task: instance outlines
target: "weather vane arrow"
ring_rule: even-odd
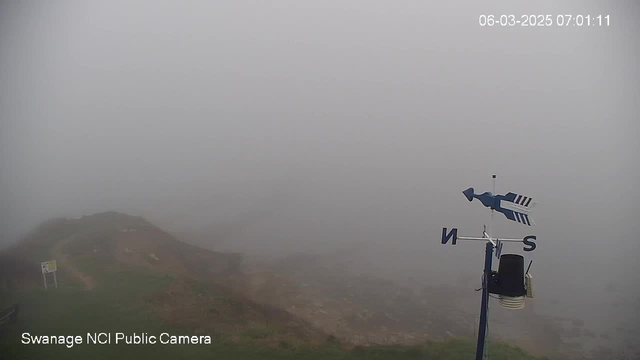
[[[523,196],[523,195],[510,192],[505,195],[495,195],[490,192],[485,192],[481,194],[475,194],[473,188],[469,188],[462,192],[470,202],[475,198],[479,200],[484,206],[501,213],[509,220],[516,221],[522,224],[530,226],[535,224],[531,214],[537,202],[533,201],[531,197]]]

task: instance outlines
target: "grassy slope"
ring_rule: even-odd
[[[125,359],[137,358],[172,359],[182,358],[219,359],[423,359],[461,360],[474,358],[474,343],[469,340],[457,340],[414,347],[394,346],[359,348],[347,350],[336,344],[329,343],[317,346],[302,345],[277,348],[269,347],[250,342],[237,344],[221,337],[215,337],[212,345],[79,345],[70,349],[59,345],[23,345],[19,343],[21,333],[64,335],[82,335],[84,339],[87,332],[114,332],[159,334],[163,332],[181,335],[194,333],[192,329],[164,323],[144,309],[142,298],[169,284],[171,279],[125,272],[112,279],[114,286],[88,291],[72,286],[62,286],[56,290],[32,290],[12,299],[4,298],[3,306],[17,299],[22,306],[18,324],[7,327],[0,334],[0,353],[7,359],[111,359],[118,357]],[[535,359],[518,349],[501,344],[491,345],[492,360],[523,359]],[[248,337],[261,337],[256,329],[245,332]]]
[[[177,280],[171,277],[132,268],[120,267],[118,271],[105,271],[105,266],[98,261],[78,261],[77,265],[94,277],[100,286],[91,291],[86,291],[77,283],[61,274],[60,288],[47,290],[36,288],[25,289],[20,292],[11,294],[0,294],[0,308],[17,301],[21,307],[18,324],[0,328],[0,358],[5,359],[134,359],[143,358],[166,359],[400,359],[436,359],[447,360],[470,359],[474,357],[475,346],[472,340],[461,339],[412,347],[400,346],[375,346],[348,350],[334,341],[319,345],[282,341],[265,344],[262,339],[277,329],[268,327],[246,327],[240,339],[222,335],[213,323],[206,327],[205,334],[215,335],[212,345],[79,345],[69,349],[61,345],[24,345],[20,343],[21,333],[28,332],[34,335],[81,335],[84,342],[87,332],[105,332],[144,333],[158,335],[163,332],[178,335],[186,335],[202,332],[202,326],[180,325],[162,320],[152,312],[148,304],[153,295],[171,287]],[[491,344],[490,349],[492,360],[532,360],[537,359],[517,349],[503,344]],[[201,293],[208,284],[193,282],[194,291]],[[60,235],[67,235],[70,229],[61,229]],[[50,245],[52,241],[47,240],[38,245]],[[38,247],[38,252],[45,252],[46,246]],[[33,254],[35,258],[43,255]]]

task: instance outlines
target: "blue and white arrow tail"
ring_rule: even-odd
[[[500,201],[499,207],[503,209],[504,215],[509,219],[530,226],[535,224],[531,214],[537,202],[530,197],[510,192],[503,197]]]

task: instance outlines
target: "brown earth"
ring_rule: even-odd
[[[112,237],[115,244],[114,258],[119,261],[126,264],[159,271],[176,276],[184,276],[189,273],[184,263],[179,260],[172,251],[156,241],[152,235],[145,231],[134,232],[119,232]]]
[[[319,268],[316,262],[301,262],[295,266],[288,264],[286,269],[282,269],[276,264],[245,274],[243,278],[235,280],[235,286],[240,288],[245,296],[256,301],[286,310],[289,313],[308,322],[314,326],[353,345],[382,344],[416,344],[431,340],[445,339],[452,336],[471,336],[473,332],[473,317],[449,307],[441,305],[451,294],[451,290],[436,289],[421,297],[408,289],[397,286],[391,282],[371,277],[348,274],[337,268]],[[439,294],[440,300],[435,298],[435,294]]]
[[[162,319],[168,322],[195,328],[197,333],[212,333],[229,338],[233,338],[237,342],[243,342],[243,334],[252,331],[265,332],[264,338],[259,337],[267,343],[276,343],[281,340],[291,342],[307,342],[318,343],[323,341],[327,338],[327,334],[317,329],[307,322],[281,309],[253,301],[237,293],[230,292],[228,288],[217,284],[196,282],[185,280],[179,280],[174,282],[170,288],[156,293],[148,297],[145,301],[153,312]]]

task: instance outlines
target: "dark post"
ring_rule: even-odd
[[[485,260],[482,293],[481,310],[478,334],[476,356],[476,360],[483,360],[484,351],[487,326],[487,314],[489,297],[488,286],[489,280],[491,276],[492,268],[493,244],[487,241],[486,245]]]

